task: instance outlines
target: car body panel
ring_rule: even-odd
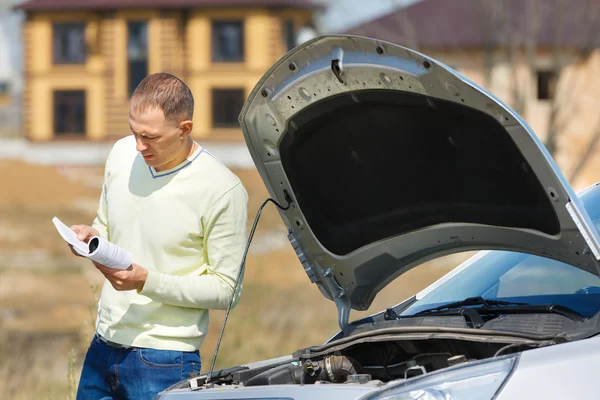
[[[548,400],[574,398],[595,398],[598,394],[597,372],[600,368],[600,336],[523,352],[522,352],[516,367],[498,396],[496,400],[510,400],[526,398],[536,398]]]
[[[552,258],[598,273],[600,253],[598,233],[570,186],[541,142],[521,117],[491,94],[440,62],[403,47],[369,38],[329,34],[308,41],[287,54],[265,73],[248,98],[239,118],[248,148],[271,197],[291,207],[279,212],[289,231],[289,238],[311,281],[317,284],[324,296],[336,302],[340,327],[347,325],[350,309],[367,310],[378,292],[390,282],[416,265],[445,255],[469,250],[496,249],[516,251]],[[395,164],[393,158],[398,142],[415,148]],[[478,156],[478,149],[468,145],[474,141],[490,152],[490,157]],[[462,183],[460,176],[445,171],[444,164],[473,180]],[[381,127],[408,126],[407,130],[394,133]],[[349,119],[360,124],[361,129],[343,125]],[[421,149],[429,159],[414,155]],[[488,185],[478,192],[472,188],[483,184]],[[479,170],[493,174],[489,180]],[[492,157],[496,150],[506,155]],[[500,187],[488,184],[495,179]],[[413,164],[402,161],[408,156]]]
[[[164,399],[175,400],[200,400],[239,399],[260,400],[258,399],[281,400],[316,400],[320,399],[327,400],[334,398],[355,399],[359,398],[368,393],[376,391],[377,387],[371,385],[351,384],[346,384],[342,385],[282,385],[247,387],[227,387],[195,391],[189,390],[175,391],[171,391],[158,398],[160,400]]]

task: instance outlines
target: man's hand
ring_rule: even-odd
[[[70,225],[71,230],[77,234],[77,239],[78,239],[86,243],[90,241],[94,236],[99,236],[100,232],[90,226],[84,225]],[[78,257],[84,257],[74,250],[72,245],[68,245],[71,250],[71,253],[75,254]]]
[[[95,236],[99,236],[99,232],[94,228],[90,226],[84,225],[74,225],[70,227],[77,235],[78,239],[87,243],[88,243],[91,238]],[[75,251],[71,245],[69,245],[72,253],[77,256],[84,257]]]
[[[84,225],[74,225],[69,228],[72,229],[77,235],[78,239],[87,243],[91,238],[95,236],[99,236],[99,232],[94,228],[90,226]]]
[[[112,285],[114,289],[118,291],[137,290],[142,290],[149,272],[144,268],[136,264],[132,264],[127,270],[120,270],[107,267],[96,262],[92,261],[92,262],[96,267],[106,278]]]

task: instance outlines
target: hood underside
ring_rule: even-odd
[[[303,214],[320,243],[335,255],[345,255],[376,241],[435,225],[458,222],[537,230],[548,235],[558,235],[561,227],[549,197],[516,145],[497,120],[477,110],[453,102],[431,99],[423,95],[391,90],[365,90],[331,97],[306,109],[294,119],[298,129],[288,129],[279,146],[281,161]]]
[[[350,308],[367,309],[378,291],[399,275],[422,262],[455,252],[482,249],[512,250],[554,258],[597,273],[598,234],[572,190],[537,137],[515,112],[462,76],[429,57],[389,43],[353,36],[323,36],[308,42],[288,53],[265,74],[249,97],[239,117],[248,147],[270,194],[284,204],[289,200],[292,207],[280,213],[290,233],[290,240],[311,281],[316,282],[325,296],[336,301],[340,314],[340,325],[344,325]]]

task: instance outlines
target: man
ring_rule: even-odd
[[[248,195],[239,179],[191,138],[194,102],[191,90],[179,79],[164,72],[148,76],[139,85],[131,98],[129,123],[133,135],[117,141],[107,159],[102,193],[97,214],[92,226],[76,225],[71,227],[81,240],[87,241],[96,234],[132,252],[134,263],[125,271],[94,263],[96,267],[106,278],[99,301],[96,333],[87,352],[80,379],[77,399],[152,399],[155,394],[175,383],[200,372],[199,349],[207,332],[210,309],[226,309],[233,295],[237,303],[241,289],[234,293],[234,287],[246,241]]]

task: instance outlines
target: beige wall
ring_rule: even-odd
[[[600,78],[600,51],[596,51],[591,58],[584,63],[574,66],[564,73],[558,89],[562,100],[559,105],[561,121],[565,121],[563,130],[558,142],[560,151],[556,159],[569,177],[577,161],[590,149],[592,155],[579,176],[572,183],[577,188],[582,188],[596,182],[600,181],[600,146],[597,142],[596,146],[590,147],[590,138],[595,134],[600,134]]]

